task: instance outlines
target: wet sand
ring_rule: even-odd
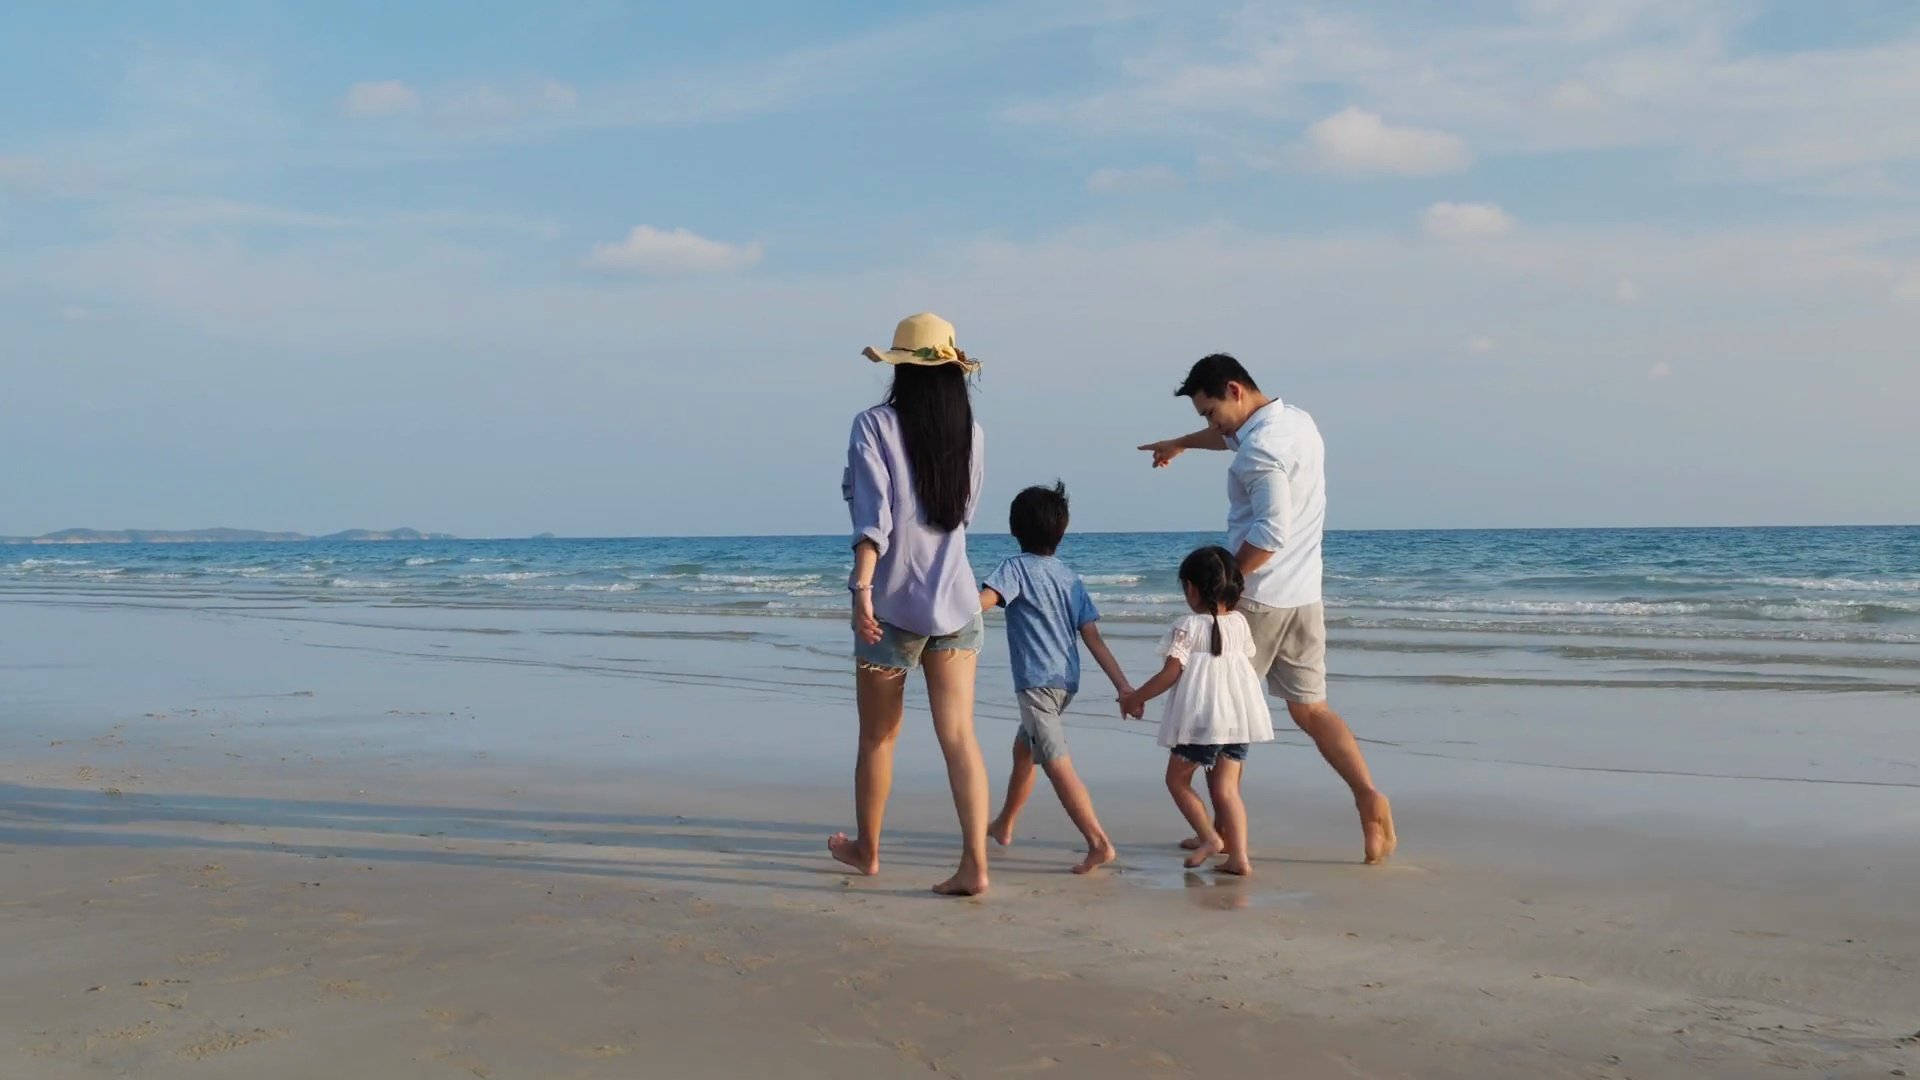
[[[1402,818],[1402,855],[1384,869],[1357,865],[1358,832],[1331,776],[1297,740],[1260,750],[1247,775],[1259,876],[1246,883],[1183,873],[1150,739],[1086,713],[1074,755],[1122,852],[1118,870],[1075,879],[1069,826],[1041,791],[981,901],[942,901],[924,891],[950,867],[955,838],[929,731],[910,716],[882,877],[850,878],[824,856],[824,835],[846,825],[851,734],[845,691],[799,629],[794,641],[565,635],[522,612],[462,618],[411,612],[390,627],[282,621],[268,613],[7,606],[0,781],[1,1076],[264,1076],[1194,1075],[1232,1070],[1305,1077],[1868,1077],[1915,1071],[1920,1043],[1920,787],[1899,778],[1916,753],[1910,696],[1793,696],[1701,693],[1688,700],[1488,686],[1417,697],[1383,684],[1343,696]],[[996,775],[1011,728],[990,703],[980,727]],[[1729,724],[1757,734],[1714,746]],[[1661,755],[1635,753],[1665,731]]]

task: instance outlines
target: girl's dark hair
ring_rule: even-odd
[[[1191,585],[1213,619],[1210,652],[1217,657],[1222,654],[1222,642],[1217,611],[1222,607],[1233,609],[1239,601],[1244,588],[1244,580],[1233,555],[1223,547],[1207,546],[1195,550],[1184,559],[1178,571],[1178,578],[1183,584]]]
[[[904,364],[897,366],[886,404],[894,409],[900,420],[906,454],[918,500],[928,523],[948,533],[962,527],[970,500],[973,426],[969,389],[963,369],[954,363],[931,366]]]

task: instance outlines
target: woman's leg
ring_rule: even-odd
[[[1005,846],[1011,844],[1013,829],[1018,815],[1030,797],[1034,782],[1034,766],[1030,744],[1023,733],[1015,732],[1012,751],[1013,763],[1002,808],[989,827],[989,835],[1000,845]]]
[[[935,731],[945,760],[962,833],[963,851],[957,873],[933,889],[945,895],[977,895],[988,888],[986,845],[990,795],[987,773],[974,730],[975,683],[978,659],[976,651],[951,649],[928,652],[923,661]]]
[[[1205,805],[1192,788],[1191,781],[1194,773],[1200,766],[1178,754],[1170,753],[1166,775],[1167,787],[1178,809],[1195,832],[1198,842],[1184,864],[1190,868],[1199,867],[1209,858],[1223,850],[1222,842],[1207,814]]]
[[[840,832],[829,838],[829,849],[835,858],[867,876],[878,872],[881,828],[891,787],[894,745],[903,719],[906,669],[888,669],[863,665],[856,670],[856,691],[860,727],[855,782],[857,836],[853,839]]]
[[[1222,754],[1214,768],[1209,771],[1208,782],[1215,818],[1224,847],[1225,861],[1216,868],[1222,873],[1246,875],[1251,873],[1247,831],[1248,827],[1245,809],[1240,790],[1242,763]]]

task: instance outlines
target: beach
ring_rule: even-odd
[[[993,892],[979,901],[945,901],[924,891],[950,868],[957,844],[934,740],[912,696],[880,877],[851,878],[824,855],[824,836],[848,824],[853,719],[842,629],[830,620],[491,606],[445,607],[17,589],[0,606],[7,647],[0,890],[0,1013],[10,1018],[0,1068],[7,1077],[222,1076],[1196,1075],[1255,1066],[1292,1076],[1869,1077],[1914,1070],[1920,1037],[1920,734],[1897,666],[1875,692],[1539,684],[1523,674],[1416,680],[1418,656],[1335,647],[1335,687],[1401,817],[1402,851],[1388,867],[1365,867],[1345,792],[1296,731],[1256,751],[1246,778],[1258,875],[1247,883],[1182,872],[1150,727],[1108,716],[1092,687],[1069,716],[1074,756],[1122,853],[1117,870],[1075,879],[1072,829],[1042,793],[993,865]],[[991,657],[983,667],[979,730],[998,784],[1015,714]],[[1130,669],[1149,661],[1152,628],[1108,634]]]

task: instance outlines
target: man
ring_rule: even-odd
[[[1239,609],[1252,628],[1256,645],[1255,668],[1266,676],[1270,693],[1285,700],[1292,720],[1312,738],[1323,756],[1352,789],[1363,827],[1365,862],[1382,863],[1398,846],[1389,801],[1376,789],[1356,740],[1327,700],[1322,575],[1322,541],[1325,513],[1324,444],[1314,421],[1305,411],[1264,394],[1242,365],[1229,354],[1213,354],[1195,363],[1175,396],[1188,398],[1208,427],[1190,435],[1138,447],[1151,453],[1153,468],[1165,467],[1186,450],[1235,451],[1229,474],[1228,548],[1234,552],[1247,586]]]

